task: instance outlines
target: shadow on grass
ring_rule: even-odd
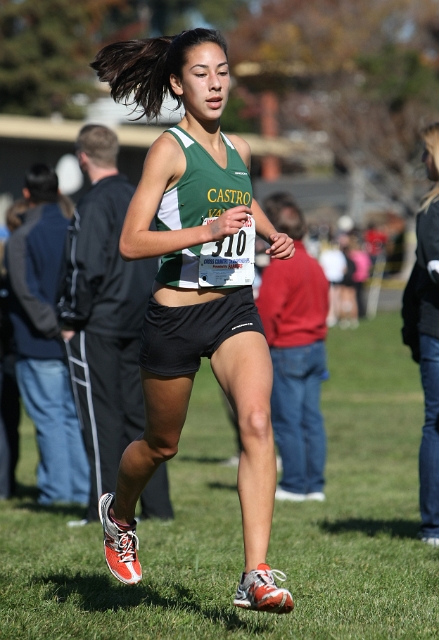
[[[407,520],[382,520],[349,518],[344,520],[336,520],[332,522],[326,520],[319,522],[319,526],[322,531],[333,534],[341,534],[353,532],[360,532],[369,537],[374,537],[379,534],[386,534],[393,538],[405,538],[416,539],[419,529],[419,523]]]
[[[247,621],[240,618],[237,612],[214,606],[201,606],[199,594],[178,583],[171,585],[175,594],[165,597],[152,585],[125,586],[119,585],[105,576],[95,575],[91,576],[50,574],[34,578],[31,583],[39,585],[43,584],[49,587],[48,599],[57,600],[60,604],[66,601],[71,595],[79,595],[81,599],[80,608],[88,612],[105,612],[110,610],[115,611],[122,609],[134,608],[142,605],[168,609],[180,610],[202,616],[211,622],[221,624],[229,631],[244,630],[253,635],[265,631],[268,623],[253,619]]]
[[[14,497],[19,499],[26,498],[37,499],[39,492],[38,488],[34,485],[25,485],[17,482],[13,498]]]
[[[225,462],[224,458],[217,457],[203,456],[195,456],[181,455],[174,459],[177,461],[186,462],[190,462],[204,464],[219,464]]]
[[[31,511],[37,513],[49,513],[54,515],[73,516],[81,519],[85,517],[86,506],[82,506],[78,504],[58,503],[51,505],[40,505],[37,501],[39,495],[39,491],[37,487],[33,485],[25,485],[18,482],[12,499],[21,501],[12,506],[18,510],[22,510]]]
[[[53,505],[41,505],[36,502],[23,501],[16,505],[15,506],[16,509],[21,510],[31,511],[35,513],[49,513],[54,515],[73,516],[79,519],[84,518],[86,509],[84,506],[72,504],[63,504],[61,503]]]
[[[230,483],[214,482],[208,482],[207,486],[212,489],[227,490],[235,492],[237,491],[237,487],[236,483],[228,484]]]

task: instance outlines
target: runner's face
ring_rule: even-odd
[[[186,63],[183,67],[181,80],[172,74],[170,79],[174,92],[181,97],[187,112],[202,120],[215,120],[220,117],[226,105],[230,86],[230,80],[229,69],[226,55],[220,46],[214,43],[204,43],[190,49],[187,53]]]

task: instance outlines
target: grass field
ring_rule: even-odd
[[[276,504],[269,564],[286,572],[297,606],[291,616],[276,616],[236,610],[231,603],[242,566],[242,548],[239,507],[236,491],[236,471],[217,464],[234,453],[233,433],[222,408],[219,391],[206,363],[198,376],[179,454],[169,465],[175,521],[170,524],[150,521],[138,524],[144,582],[133,588],[117,583],[107,572],[103,558],[100,526],[93,524],[81,529],[67,529],[66,520],[82,515],[78,510],[64,507],[48,510],[36,506],[34,485],[36,458],[33,429],[26,420],[22,426],[22,453],[19,470],[22,497],[0,505],[1,557],[0,584],[0,638],[101,639],[197,638],[332,639],[439,638],[439,552],[415,540],[419,524],[417,458],[423,415],[422,393],[417,368],[400,342],[399,314],[388,313],[362,324],[357,331],[331,330],[328,340],[330,380],[323,385],[323,404],[328,436],[327,503]]]

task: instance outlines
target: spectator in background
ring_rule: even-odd
[[[410,347],[413,359],[420,364],[421,379],[424,393],[425,416],[419,455],[420,501],[421,522],[420,537],[423,542],[434,547],[439,547],[439,354],[439,122],[425,128],[422,132],[424,151],[422,158],[426,168],[427,177],[434,183],[431,189],[422,200],[416,223],[417,239],[416,262],[404,292],[402,313],[404,324],[402,332],[404,343]]]
[[[386,253],[386,246],[388,239],[387,234],[379,229],[374,223],[369,223],[364,235],[367,251],[371,259],[373,266],[377,260],[378,256]]]
[[[16,379],[15,368],[16,357],[12,332],[12,327],[9,316],[9,295],[6,272],[4,265],[4,241],[0,239],[0,302],[0,351],[3,355],[2,361],[3,375],[0,387],[0,411],[2,422],[0,420],[0,495],[7,498],[13,496],[16,492],[16,480],[15,473],[19,457],[20,396]],[[23,224],[24,217],[31,204],[23,198],[13,202],[6,212],[6,227],[9,235]],[[58,203],[64,216],[69,219],[73,216],[74,205],[70,198],[58,193]]]
[[[16,492],[16,478],[15,474],[19,456],[20,397],[15,372],[15,356],[12,337],[12,327],[9,316],[9,295],[6,271],[4,263],[4,241],[0,241],[0,355],[1,379],[0,390],[0,497],[4,499],[12,497]],[[22,225],[24,214],[29,207],[28,201],[23,198],[12,203],[6,212],[6,226],[9,234]]]
[[[308,224],[306,242],[305,246],[308,254],[313,257],[317,259],[319,258],[321,251],[322,243],[320,233],[319,225],[315,223],[311,224]]]
[[[6,213],[6,226],[9,233],[10,234],[23,224],[24,219],[26,211],[30,208],[30,203],[24,197],[13,202],[7,210]]]
[[[340,293],[339,327],[342,329],[350,328],[354,329],[358,327],[358,309],[356,295],[354,278],[356,270],[356,265],[350,256],[349,243],[349,237],[345,235],[346,241],[342,248],[342,252],[345,258],[346,263],[346,267],[341,286]]]
[[[359,318],[364,318],[366,314],[366,307],[364,297],[364,283],[368,280],[372,266],[372,262],[367,251],[363,248],[359,237],[355,234],[351,234],[349,241],[349,254],[355,265],[355,271],[352,277],[354,282]]]
[[[15,439],[12,438],[12,429],[10,434],[2,414],[0,412],[0,500],[4,500],[10,498],[14,492],[15,468],[18,458],[18,424],[16,425],[15,434]],[[1,394],[0,400],[3,400],[4,355],[5,347],[3,333],[3,325],[6,313],[4,303],[6,299],[1,294],[2,290],[0,290],[0,372]]]
[[[9,333],[7,292],[5,282],[5,273],[3,267],[0,271],[0,409],[0,500],[9,499],[15,492],[15,470],[18,459],[18,420],[14,420],[13,425],[9,418],[11,413],[4,415],[3,409],[8,407],[10,402],[15,404],[14,397],[5,397],[5,358],[8,351],[8,347],[10,339]],[[2,253],[4,248],[1,242],[0,247]]]
[[[82,127],[77,140],[77,157],[82,170],[90,179],[93,188],[79,201],[67,249],[68,263],[64,291],[58,307],[64,335],[67,342],[72,380],[84,433],[86,447],[91,469],[91,492],[85,519],[68,522],[69,526],[79,526],[98,520],[98,502],[101,495],[115,490],[120,459],[125,448],[143,433],[145,426],[144,406],[138,364],[142,323],[158,264],[156,259],[125,262],[119,254],[119,239],[126,212],[135,189],[117,169],[117,157],[119,149],[117,135],[106,127],[92,124]],[[170,500],[166,464],[162,464],[141,495],[142,517],[149,518],[173,519],[173,512]]]
[[[337,242],[332,237],[329,247],[323,249],[320,255],[319,262],[330,285],[329,296],[330,303],[327,321],[329,327],[335,326],[341,317],[341,294],[343,281],[347,268],[347,264],[346,259]]]
[[[23,223],[12,234],[6,245],[6,258],[10,295],[10,315],[13,327],[17,355],[16,372],[20,394],[27,412],[35,424],[40,460],[38,467],[37,484],[40,492],[38,502],[43,505],[51,505],[57,502],[74,503],[86,503],[89,493],[89,469],[75,407],[67,368],[64,361],[65,353],[55,310],[56,296],[63,258],[63,249],[69,221],[63,215],[58,203],[58,181],[55,171],[43,164],[35,164],[26,173],[23,194],[29,205],[28,210],[23,213]]]
[[[302,501],[307,500],[324,501],[324,472],[326,453],[326,438],[323,419],[320,409],[320,388],[322,380],[327,377],[325,345],[324,341],[327,333],[328,297],[328,282],[322,269],[314,258],[308,255],[302,242],[305,231],[304,217],[290,195],[282,193],[269,197],[264,203],[264,209],[278,232],[287,233],[294,241],[296,252],[291,261],[272,260],[263,274],[257,305],[264,327],[273,363],[274,375],[271,405],[274,434],[282,461],[283,475],[275,495],[276,500]]]

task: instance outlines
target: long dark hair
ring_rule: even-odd
[[[170,75],[172,74],[180,78],[188,50],[198,45],[211,42],[219,45],[227,56],[227,45],[219,31],[209,29],[196,28],[181,33],[176,36],[165,36],[154,38],[119,42],[107,46],[100,50],[90,66],[96,70],[99,80],[110,84],[112,98],[117,102],[125,101],[125,104],[134,105],[136,111],[140,108],[139,119],[144,115],[150,119],[158,116],[167,92],[177,101],[177,108],[181,107],[181,98],[175,95],[170,84]],[[131,95],[132,99],[128,102]]]

